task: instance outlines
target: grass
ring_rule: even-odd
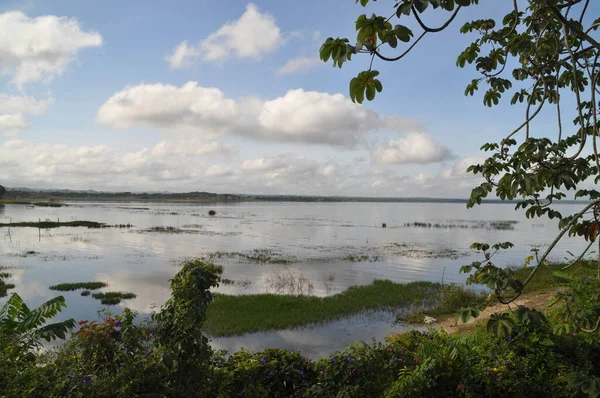
[[[64,283],[56,285],[50,286],[49,290],[66,291],[72,291],[80,289],[93,290],[102,288],[108,286],[108,284],[101,282],[78,282],[76,283]]]
[[[85,290],[81,292],[81,296],[88,296],[90,295],[90,291],[89,290]]]
[[[45,220],[47,221],[29,222],[20,222],[4,223],[0,223],[0,227],[31,227],[45,229],[55,228],[62,227],[76,227],[99,228],[103,228],[108,226],[103,223],[96,222],[90,221],[79,221],[57,222],[51,221]]]
[[[411,305],[415,300],[425,301],[441,289],[439,284],[428,282],[414,282],[406,284],[395,283],[388,280],[375,280],[371,285],[361,286],[354,286],[339,294],[327,297],[319,297],[299,295],[284,295],[266,294],[233,296],[229,295],[215,294],[215,299],[208,307],[205,331],[212,336],[232,336],[255,332],[290,328],[333,321],[369,310],[380,310],[404,308]]]
[[[573,278],[586,277],[595,277],[597,274],[597,262],[585,260],[574,265],[567,270],[563,270],[566,264],[550,264],[546,266],[542,266],[537,272],[525,288],[523,292],[528,293],[558,286],[567,286]],[[515,275],[519,280],[524,281],[532,271],[533,267],[528,267],[524,268],[520,268],[515,271]]]

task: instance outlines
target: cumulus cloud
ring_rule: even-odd
[[[294,73],[301,71],[305,71],[319,65],[321,61],[318,57],[298,57],[289,60],[288,62],[277,70],[278,74],[282,75]]]
[[[394,140],[390,140],[387,144],[376,148],[372,152],[372,158],[375,163],[382,164],[421,164],[441,162],[452,157],[451,149],[442,144],[437,142],[429,135],[425,133],[410,133],[407,137]]]
[[[6,114],[4,115],[0,115],[0,136],[13,136],[30,125],[25,121],[22,115],[18,114]]]
[[[136,86],[128,86],[108,99],[99,109],[97,117],[99,122],[118,128],[127,128],[137,125],[143,125],[169,132],[190,133],[203,138],[213,138],[221,136],[236,136],[264,141],[291,142],[349,147],[354,147],[368,132],[381,129],[388,129],[398,132],[416,131],[421,128],[417,122],[396,116],[382,116],[370,109],[354,103],[341,94],[332,94],[298,89],[289,91],[283,96],[265,102],[255,98],[236,99],[228,98],[220,89],[200,87],[196,82],[189,82],[180,87],[162,84],[143,84]]]
[[[179,44],[166,59],[173,69],[188,67],[198,60],[209,62],[219,61],[229,57],[233,57],[245,59],[260,59],[264,55],[274,51],[283,44],[284,39],[274,17],[267,13],[261,13],[256,4],[250,3],[246,7],[245,11],[239,19],[227,22],[216,31],[196,45],[190,45],[185,41]]]
[[[0,65],[4,71],[11,74],[13,82],[21,89],[27,83],[44,80],[51,80],[55,75],[60,75],[75,58],[78,52],[84,48],[102,46],[102,38],[99,33],[91,31],[87,32],[82,30],[76,19],[50,15],[30,18],[18,10],[0,14]]]

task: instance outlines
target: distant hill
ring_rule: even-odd
[[[88,190],[69,190],[65,189],[47,190],[39,190],[24,188],[7,188],[3,199],[10,200],[37,200],[76,201],[156,201],[205,203],[260,202],[382,202],[393,203],[397,202],[412,203],[466,203],[468,199],[452,198],[433,198],[421,197],[399,198],[328,196],[282,195],[221,194],[197,191],[184,193],[156,192],[107,192]],[[496,199],[487,199],[485,203],[516,203],[516,201],[503,201]],[[564,201],[560,203],[582,203],[575,201]]]

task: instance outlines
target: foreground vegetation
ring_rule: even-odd
[[[211,350],[203,331],[207,308],[212,299],[209,289],[219,285],[221,268],[195,260],[187,262],[171,282],[172,295],[165,305],[147,321],[135,322],[135,313],[126,309],[121,317],[104,313],[100,321],[80,321],[78,329],[63,346],[43,353],[34,351],[41,339],[66,338],[68,330],[76,326],[73,320],[51,324],[45,323],[65,307],[64,298],[58,297],[36,309],[29,309],[16,294],[12,295],[0,315],[0,396],[59,397],[127,397],[142,396],[165,397],[333,397],[407,397],[544,396],[549,397],[596,396],[600,391],[600,346],[597,332],[587,333],[571,328],[564,308],[578,315],[581,326],[600,313],[600,303],[596,297],[600,281],[588,278],[573,279],[571,293],[576,300],[559,304],[554,312],[547,315],[522,309],[498,315],[508,327],[479,329],[468,335],[449,335],[441,331],[415,332],[391,336],[384,343],[357,344],[314,362],[297,352],[275,349],[252,353],[243,350],[229,355]]]

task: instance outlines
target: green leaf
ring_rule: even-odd
[[[429,0],[416,0],[414,3],[415,8],[416,8],[419,13],[422,13],[428,8],[429,4]]]

